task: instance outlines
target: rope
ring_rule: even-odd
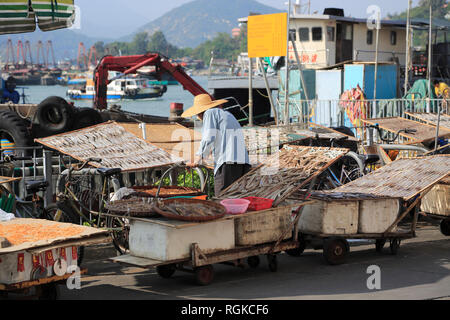
[[[265,95],[262,93],[257,89],[256,90],[258,93],[259,94],[263,97],[264,97],[268,99],[270,97],[267,95]]]

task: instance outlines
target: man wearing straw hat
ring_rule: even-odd
[[[194,166],[202,163],[205,158],[212,152],[214,159],[214,173],[215,195],[218,196],[226,188],[250,170],[249,157],[245,144],[244,137],[241,126],[234,116],[229,112],[221,109],[222,105],[228,102],[227,100],[212,100],[208,94],[199,94],[194,99],[194,105],[183,113],[181,117],[188,118],[196,116],[203,122],[202,131],[202,139],[200,147],[196,155],[194,163],[189,165]]]

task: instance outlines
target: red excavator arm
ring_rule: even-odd
[[[188,75],[184,71],[181,66],[171,64],[167,59],[163,58],[158,54],[143,54],[145,55],[121,56],[117,57],[113,56],[104,56],[96,68],[94,75],[95,85],[95,90],[94,107],[101,110],[107,108],[107,86],[110,82],[108,79],[108,71],[116,71],[125,74],[133,74],[137,72],[137,70],[145,66],[156,66],[155,76],[160,80],[163,73],[167,72],[173,76],[183,87],[184,90],[187,90],[195,96],[201,94],[208,94],[206,90],[204,89]]]

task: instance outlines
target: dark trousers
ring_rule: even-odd
[[[249,164],[223,163],[217,171],[214,177],[214,186],[215,196],[218,197],[220,193],[234,182],[251,170],[251,166]]]

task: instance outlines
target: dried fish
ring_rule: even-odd
[[[264,164],[253,170],[226,189],[219,197],[223,199],[228,198],[240,198],[248,196],[252,196],[275,199],[275,204],[279,203],[295,190],[301,187],[303,183],[316,174],[319,174],[340,157],[347,153],[348,149],[334,148],[310,147],[287,145],[276,154],[270,157]]]

